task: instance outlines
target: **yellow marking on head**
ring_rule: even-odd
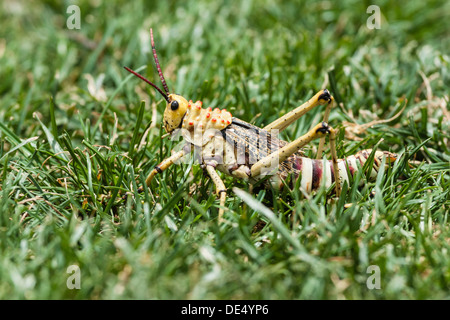
[[[169,101],[166,106],[164,113],[164,125],[166,132],[170,133],[174,130],[179,127],[186,113],[189,104],[187,100],[183,97],[179,95],[173,94],[168,94]]]

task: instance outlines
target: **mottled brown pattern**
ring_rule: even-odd
[[[239,165],[244,164],[248,166],[249,168],[258,161],[277,150],[285,146],[288,143],[275,137],[269,132],[251,124],[233,117],[231,125],[221,131],[223,136],[227,142],[233,145],[236,152],[236,158]],[[293,174],[298,178],[301,168],[301,156],[304,155],[300,152],[297,152],[280,164],[278,173],[281,179],[285,179],[288,175]],[[245,159],[242,159],[242,154],[245,154]]]

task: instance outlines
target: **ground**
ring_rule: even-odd
[[[4,1],[0,5],[0,94],[0,299],[449,299],[450,280],[449,231],[450,193],[449,90],[450,3],[446,1],[410,1],[398,7],[394,2],[316,1],[152,1],[77,1],[75,9],[70,1]],[[251,190],[247,184],[224,176],[229,193],[223,224],[217,224],[218,202],[213,185],[197,164],[175,165],[154,180],[151,191],[138,195],[135,191],[153,167],[172,152],[179,142],[161,138],[164,101],[153,89],[124,71],[123,65],[136,69],[160,86],[152,60],[149,27],[153,27],[159,58],[170,90],[207,106],[225,108],[241,119],[262,127],[303,102],[321,89],[327,87],[337,100],[328,123],[338,129],[338,154],[340,158],[371,147],[398,153],[401,159],[371,182],[359,175],[336,203],[324,189],[308,197],[296,190]],[[281,134],[284,140],[293,140],[321,121],[324,109],[317,107]],[[317,142],[304,151],[314,157]],[[133,193],[125,202],[120,199],[127,190]]]

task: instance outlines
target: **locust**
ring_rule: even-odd
[[[193,102],[178,94],[170,93],[157,56],[152,28],[150,31],[152,52],[154,60],[163,88],[159,87],[138,73],[127,67],[125,69],[150,85],[165,99],[166,105],[163,116],[163,126],[168,135],[180,134],[184,143],[183,147],[154,167],[146,178],[145,185],[149,188],[155,176],[163,172],[179,160],[189,154],[194,153],[196,161],[204,168],[214,184],[219,201],[218,220],[223,221],[227,192],[226,186],[218,172],[246,181],[252,185],[265,178],[265,186],[282,187],[287,177],[301,180],[298,184],[303,192],[310,193],[322,186],[328,189],[334,184],[333,192],[336,197],[340,196],[343,183],[349,184],[353,177],[364,165],[373,153],[373,165],[368,179],[374,179],[383,163],[386,168],[398,158],[395,153],[370,149],[362,150],[343,159],[338,159],[336,149],[336,131],[328,123],[328,118],[335,99],[327,89],[321,90],[303,104],[262,128],[256,126],[233,116],[225,109],[207,107],[200,101]],[[323,120],[303,135],[291,142],[280,139],[278,134],[309,111],[321,105],[326,105]],[[316,139],[320,140],[318,150],[315,159],[306,157],[301,149]],[[321,157],[327,136],[331,155],[330,161]],[[141,186],[137,192],[142,192],[145,186]]]

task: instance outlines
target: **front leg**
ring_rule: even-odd
[[[156,165],[146,179],[146,186],[149,187],[153,179],[158,173],[162,173],[164,171],[169,167],[176,161],[186,155],[186,151],[184,149],[163,160],[160,164]],[[138,190],[139,193],[143,191],[143,186],[140,186]]]
[[[187,153],[184,149],[163,160],[160,164],[156,165],[146,179],[146,186],[149,187],[152,180],[156,175],[156,174],[161,173],[174,163],[176,161],[185,155]],[[137,191],[138,193],[142,193],[144,190],[144,186],[140,186]],[[123,200],[126,200],[129,193],[127,191],[122,197]]]

